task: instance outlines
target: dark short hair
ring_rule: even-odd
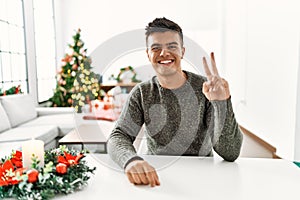
[[[145,29],[146,31],[145,36],[146,34],[146,44],[148,47],[148,38],[152,33],[159,32],[173,31],[178,33],[180,37],[183,46],[183,35],[182,30],[180,26],[174,22],[164,17],[162,18],[157,18],[152,21],[153,22],[148,23],[148,25]]]

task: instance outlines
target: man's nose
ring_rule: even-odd
[[[162,48],[160,54],[160,56],[165,56],[170,55],[170,53],[168,49],[164,48]]]

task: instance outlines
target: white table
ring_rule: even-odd
[[[108,121],[104,120],[85,120],[82,118],[88,114],[85,113],[74,113],[74,130],[70,131],[69,133],[59,140],[59,145],[70,145],[70,148],[74,148],[78,150],[83,148],[88,150],[91,152],[96,152],[100,153],[106,152],[106,142],[112,130],[115,125],[115,122]],[[78,148],[78,144],[81,145],[81,148]]]
[[[82,150],[84,150],[84,145],[89,144],[99,144],[104,146],[104,153],[107,153],[107,141],[108,137],[107,136],[103,134],[102,128],[98,125],[88,124],[81,124],[58,141],[60,146],[61,145],[79,144],[82,146]]]
[[[92,154],[85,158],[91,166],[97,166],[95,175],[91,177],[88,186],[81,191],[65,196],[59,196],[54,199],[72,200],[77,199],[93,199],[110,200],[114,199],[147,200],[191,200],[195,199],[200,200],[212,199],[221,200],[252,200],[259,199],[268,200],[299,199],[300,195],[300,169],[290,161],[275,159],[260,159],[240,158],[233,163],[224,161],[219,158],[179,157],[161,156],[145,156],[144,158],[158,170],[161,186],[152,188],[149,186],[135,186],[129,183],[122,169],[117,166],[109,157],[107,154]]]

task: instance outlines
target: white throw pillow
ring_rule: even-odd
[[[9,119],[0,101],[0,133],[6,130],[11,128],[11,123],[10,125]]]
[[[11,126],[14,127],[37,117],[37,111],[36,111],[33,98],[30,95],[26,94],[19,94],[15,95],[10,95],[2,97],[1,96],[1,101],[9,119]]]

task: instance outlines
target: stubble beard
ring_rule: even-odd
[[[174,68],[170,67],[159,66],[159,65],[155,67],[155,70],[158,75],[162,77],[169,77],[173,76],[177,73],[179,72]]]

